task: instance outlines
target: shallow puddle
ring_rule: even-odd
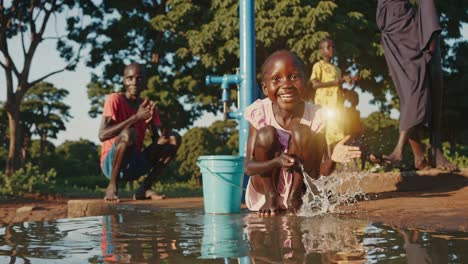
[[[0,263],[183,263],[468,263],[468,233],[437,233],[414,230],[396,230],[376,224],[358,220],[342,219],[332,216],[312,217],[284,216],[261,218],[254,214],[220,215],[205,215],[202,209],[169,209],[153,211],[131,208],[127,208],[114,215],[59,220],[44,222],[29,222],[13,224],[0,228]]]

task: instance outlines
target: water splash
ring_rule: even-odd
[[[361,182],[371,172],[365,171],[358,172],[352,163],[344,165],[342,170],[326,177],[322,176],[318,179],[313,179],[305,172],[302,163],[300,166],[304,177],[304,182],[307,188],[306,192],[302,198],[303,204],[298,214],[300,216],[310,217],[322,215],[328,213],[336,212],[336,207],[340,205],[348,205],[353,203],[360,199],[368,199],[361,188]]]

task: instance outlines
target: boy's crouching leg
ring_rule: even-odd
[[[147,177],[143,181],[140,185],[135,194],[134,199],[138,200],[143,199],[147,199],[158,200],[166,198],[165,195],[158,195],[155,191],[151,190],[152,185],[154,184],[161,174],[167,165],[174,159],[177,152],[181,144],[181,136],[177,132],[171,131],[166,133],[163,140],[159,140],[155,143],[148,147],[148,159],[152,162],[152,167],[149,172]]]

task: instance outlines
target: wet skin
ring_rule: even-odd
[[[304,107],[304,102],[302,99],[306,86],[303,69],[298,66],[299,64],[291,54],[284,52],[271,56],[264,67],[263,78],[261,85],[263,91],[273,103],[273,111],[276,120],[280,126],[290,131],[294,124],[298,124],[303,115]],[[255,189],[261,193],[265,194],[266,201],[259,211],[259,216],[264,216],[277,215],[283,211],[279,206],[277,200],[278,194],[276,190],[276,184],[282,167],[286,169],[293,167],[296,163],[295,158],[289,154],[283,153],[276,134],[276,130],[272,127],[263,129],[259,132],[252,126],[250,126],[249,139],[247,150],[248,157],[254,157],[254,160],[250,159],[246,162],[246,170],[249,175],[258,175],[251,178]]]
[[[294,171],[293,176],[293,181],[288,200],[286,201],[289,213],[297,213],[302,203],[302,197],[304,186],[302,173],[298,168],[299,162],[303,162],[305,172],[317,179],[320,174],[329,175],[333,169],[333,161],[328,158],[325,149],[325,140],[323,135],[313,132],[310,128],[300,124],[301,119],[305,108],[304,95],[307,85],[303,65],[296,56],[286,51],[278,51],[268,58],[262,68],[262,91],[272,102],[272,108],[275,119],[281,127],[291,132],[291,136],[287,154],[282,151],[275,127],[267,126],[257,129],[250,124],[246,156],[244,167],[246,173],[252,176],[251,181],[255,190],[260,193],[265,195],[265,204],[259,209],[258,214],[262,217],[280,214],[284,211],[277,202],[278,194],[276,186],[281,168]],[[340,148],[334,156],[339,157],[338,161],[343,161],[360,156],[359,147],[342,146],[347,139],[339,143]]]

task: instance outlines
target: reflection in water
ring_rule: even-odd
[[[249,242],[243,237],[243,222],[239,214],[238,217],[231,215],[220,215],[206,214],[204,217],[204,228],[201,249],[201,258],[213,259],[220,258],[241,258],[247,256],[250,250]]]
[[[144,211],[125,209],[114,215],[42,222],[19,223],[0,228],[0,263],[236,263],[240,264],[253,263],[431,263],[468,263],[468,235],[464,233],[453,234],[429,233],[413,230],[395,230],[356,220],[342,219],[331,216],[314,217],[282,216],[266,218],[260,218],[255,214],[219,215],[204,215],[202,209]]]

